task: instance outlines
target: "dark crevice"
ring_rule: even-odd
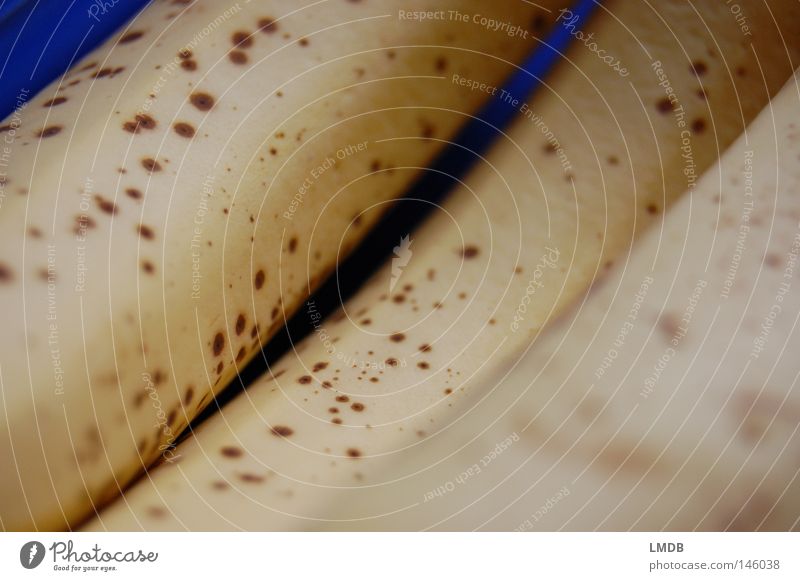
[[[261,354],[253,359],[232,383],[215,398],[195,419],[178,440],[184,439],[194,429],[228,403],[257,379],[269,373],[272,365],[315,329],[306,307],[312,300],[316,310],[324,318],[335,312],[342,304],[355,294],[368,279],[391,258],[394,248],[402,237],[417,229],[433,210],[480,159],[495,141],[502,138],[502,132],[519,112],[504,99],[494,98],[457,135],[431,165],[429,170],[423,172],[401,199],[397,201],[339,267],[298,310],[282,329],[265,346]],[[522,102],[530,96],[563,53],[570,41],[569,28],[557,23],[545,40],[507,81],[503,87],[507,93]],[[596,6],[594,0],[581,0],[573,9],[573,14],[579,15],[582,24]]]

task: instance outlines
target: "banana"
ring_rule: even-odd
[[[174,438],[248,362],[356,242],[471,112],[489,97],[449,81],[453,74],[497,84],[536,43],[536,36],[555,18],[557,3],[506,2],[490,6],[476,0],[419,1],[411,12],[405,2],[290,1],[224,2],[159,1],[146,9],[127,29],[75,65],[67,75],[0,124],[4,147],[0,203],[0,299],[4,305],[0,364],[0,471],[0,526],[8,530],[69,528],[97,509],[157,458],[170,459]]]
[[[694,191],[671,208],[660,227],[651,229],[637,244],[629,260],[620,263],[581,306],[551,327],[509,372],[484,383],[483,401],[472,398],[466,412],[445,436],[394,458],[382,475],[388,485],[360,490],[358,511],[376,518],[339,526],[387,529],[587,530],[797,530],[800,514],[798,409],[800,402],[796,354],[800,348],[800,228],[798,116],[800,112],[800,80],[796,74],[713,168],[708,170]],[[332,495],[328,511],[319,515],[331,520],[354,516],[345,500]]]
[[[488,382],[510,367],[550,322],[585,293],[588,286],[630,250],[632,240],[708,168],[789,77],[798,48],[781,41],[796,34],[797,9],[789,3],[771,7],[748,5],[751,38],[745,37],[724,3],[707,3],[697,8],[679,1],[651,6],[611,1],[591,24],[578,29],[568,9],[559,13],[556,25],[568,27],[577,41],[535,102],[516,102],[520,118],[496,148],[420,229],[399,241],[393,260],[335,315],[322,321],[313,302],[304,307],[316,330],[276,364],[268,375],[237,397],[178,447],[179,461],[160,465],[86,526],[88,530],[189,530],[314,528],[351,526],[366,527],[381,515],[368,509],[361,498],[380,499],[390,484],[405,491],[409,473],[390,481],[384,478],[399,459],[415,455],[428,441],[441,439],[469,409],[471,398],[491,397]],[[424,503],[420,494],[403,506],[384,500],[394,514]],[[485,422],[476,419],[470,426],[482,429]]]

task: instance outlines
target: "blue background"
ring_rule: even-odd
[[[140,9],[150,2],[143,0],[62,0],[0,0],[0,120],[9,115],[17,105],[18,96],[26,89],[28,99],[65,71],[76,61],[103,41],[135,15]],[[96,19],[90,16],[90,9],[96,13]],[[108,6],[103,14],[102,5]]]

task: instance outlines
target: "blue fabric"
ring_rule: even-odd
[[[430,192],[444,193],[460,180],[488,149],[519,112],[519,106],[529,98],[540,85],[541,81],[558,61],[572,40],[572,30],[586,22],[601,0],[580,0],[570,8],[571,16],[570,23],[576,27],[571,29],[557,22],[551,32],[504,85],[479,114],[462,129],[453,141],[454,145],[449,146],[423,175],[408,194],[409,198],[425,198],[430,196]],[[511,97],[504,100],[503,95]],[[516,100],[516,105],[510,102]]]
[[[549,71],[558,61],[569,45],[572,33],[568,27],[556,23],[555,27],[542,46],[538,47],[521,66],[521,70],[509,79],[503,88],[507,94],[521,103],[531,96],[534,91]],[[502,129],[512,120],[518,109],[510,104],[508,99],[496,98],[485,107],[485,111],[480,115],[486,126],[492,126]],[[570,9],[573,18],[577,16],[577,20],[570,21],[576,28],[587,20],[598,2],[594,0],[582,0]]]
[[[23,102],[28,100],[39,91],[69,68],[71,64],[108,38],[112,33],[131,19],[141,8],[148,4],[148,0],[0,0],[0,119],[7,117]]]

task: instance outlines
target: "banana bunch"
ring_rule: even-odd
[[[560,3],[501,2],[489,6],[477,0],[418,1],[410,12],[406,2],[289,1],[241,2],[155,2],[118,35],[77,63],[72,70],[0,125],[8,174],[0,184],[0,299],[3,305],[3,331],[0,341],[0,522],[5,530],[73,528],[113,498],[153,461],[177,459],[172,449],[180,432],[208,405],[359,240],[463,122],[490,96],[482,91],[466,91],[452,76],[498,85],[555,19]],[[443,18],[419,17],[437,11]]]
[[[800,205],[795,194],[800,186],[798,127],[800,80],[796,73],[715,166],[705,173],[695,190],[675,204],[663,221],[639,240],[629,259],[615,267],[583,303],[548,329],[513,367],[482,383],[443,436],[397,455],[381,470],[382,485],[331,497],[323,528],[542,530],[795,530],[800,512],[800,486],[796,478],[800,445],[796,412],[800,403],[797,362],[792,356],[800,347],[797,325],[800,314]],[[343,522],[355,505],[365,521]]]
[[[711,331],[744,346],[752,338],[727,317],[745,304],[733,296],[758,273],[762,263],[743,259],[719,328],[701,322],[714,313],[700,311],[703,299],[721,291],[719,274],[733,260],[728,221],[735,223],[741,198],[725,180],[740,179],[741,154],[713,165],[791,76],[798,53],[798,8],[791,3],[747,4],[747,35],[725,3],[667,2],[656,5],[608,1],[593,21],[578,28],[567,9],[557,13],[555,25],[568,27],[577,41],[533,102],[515,101],[520,116],[504,138],[422,227],[398,242],[394,258],[333,316],[320,321],[313,302],[303,308],[316,330],[176,449],[177,461],[162,463],[86,526],[90,530],[170,530],[471,527],[510,528],[716,527],[726,521],[699,513],[697,506],[745,499],[736,466],[717,466],[729,450],[701,417],[717,421],[726,391],[737,394],[727,371],[709,394],[697,399],[722,357],[729,357],[719,338],[703,360],[703,374],[683,376]],[[753,130],[753,160],[763,156],[759,196],[776,201],[775,170],[787,171],[767,132],[786,141],[794,135],[786,119],[794,110],[783,93],[774,108],[780,112],[780,132],[762,114]],[[730,400],[739,415],[780,409],[773,394],[762,403],[752,385]],[[751,436],[770,451],[752,460],[741,481],[755,490],[781,450]],[[644,377],[673,338],[680,337],[671,358],[644,398]],[[639,318],[613,356],[608,355],[633,301]],[[556,518],[534,520],[540,505],[555,513],[554,505],[565,507]],[[691,329],[683,332],[686,303],[693,305]],[[680,434],[683,457],[671,452],[673,435]],[[729,449],[740,461],[748,451],[745,443]],[[783,196],[783,214],[797,213],[796,205]],[[725,481],[740,486],[730,497],[720,486]],[[692,236],[686,237],[687,212],[692,212]],[[775,393],[786,394],[788,384],[780,382]],[[765,227],[773,214],[758,213]]]

